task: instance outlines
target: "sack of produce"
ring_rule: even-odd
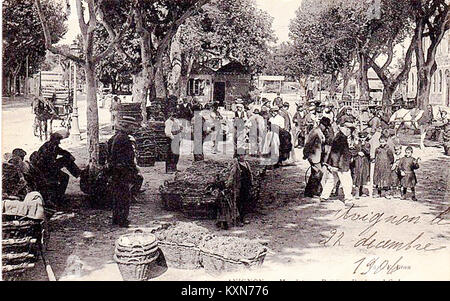
[[[178,222],[166,229],[155,231],[155,234],[159,241],[159,245],[164,255],[168,266],[183,269],[196,269],[201,268],[200,251],[198,247],[202,240],[209,235],[209,230],[190,222]]]
[[[200,246],[202,260],[202,264],[206,272],[213,275],[217,275],[224,272],[233,272],[242,269],[251,269],[260,267],[263,263],[267,252],[267,248],[259,243],[248,239],[236,237],[207,237]]]

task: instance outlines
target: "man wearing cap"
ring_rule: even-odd
[[[305,117],[306,133],[307,135],[314,127],[318,126],[319,122],[319,120],[317,117],[316,110],[316,106],[314,105],[310,105],[308,108],[308,112]]]
[[[254,112],[249,111],[249,119],[247,125],[249,128],[250,155],[258,155],[262,150],[263,140],[266,134],[266,126],[264,118],[258,113],[260,113],[258,109],[254,109]]]
[[[168,149],[166,164],[166,173],[172,173],[177,171],[177,164],[179,160],[180,153],[181,135],[183,128],[181,121],[178,119],[176,114],[170,111],[168,119],[165,122],[165,134],[171,141],[170,147]]]
[[[324,104],[323,114],[322,115],[323,117],[327,117],[330,121],[332,123],[333,123],[335,119],[335,115],[333,110],[333,106],[331,102],[327,100]]]
[[[352,154],[351,154],[348,142],[348,137],[352,134],[352,130],[354,130],[355,126],[351,121],[351,118],[343,118],[339,126],[339,131],[334,138],[331,145],[331,148],[328,160],[324,163],[324,177],[322,181],[323,189],[321,196],[321,201],[327,201],[338,180],[339,179],[344,191],[344,201],[353,199],[352,193],[353,183],[351,175],[350,166]]]
[[[283,99],[281,97],[279,92],[277,92],[277,96],[274,99],[272,103],[273,106],[276,106],[281,107],[283,104]]]
[[[142,184],[143,178],[140,174],[135,162],[135,155],[133,145],[129,135],[133,130],[139,127],[139,123],[134,120],[134,118],[125,116],[121,120],[117,120],[115,127],[116,131],[115,135],[108,140],[108,149],[109,156],[108,161],[112,182],[112,193],[113,203],[112,207],[113,213],[112,220],[112,224],[122,227],[127,227],[129,223],[128,218],[130,203],[133,196],[133,192],[139,191]]]
[[[51,134],[49,141],[45,142],[39,149],[35,157],[34,158],[35,162],[30,162],[42,172],[43,177],[47,179],[50,183],[54,185],[55,190],[49,192],[53,201],[61,201],[65,193],[69,180],[69,175],[68,175],[60,169],[65,168],[69,171],[71,175],[77,178],[80,176],[80,170],[75,163],[75,158],[67,151],[60,148],[60,141],[68,137],[70,133],[66,130],[61,130]]]
[[[279,110],[279,115],[281,115],[284,119],[284,129],[289,132],[291,131],[291,119],[292,119],[288,111],[289,109],[289,104],[288,102],[284,102],[282,107]]]
[[[322,190],[320,183],[323,175],[322,168],[322,153],[323,145],[325,142],[325,136],[322,130],[324,129],[325,124],[320,124],[316,126],[308,133],[303,151],[303,159],[306,159],[310,165],[311,172],[307,183],[305,188],[304,195],[306,197],[314,197],[315,195],[319,196]]]
[[[271,108],[271,113],[272,117],[268,120],[272,127],[278,128],[277,135],[278,133],[280,143],[279,160],[277,166],[278,167],[282,162],[287,160],[292,149],[291,134],[284,128],[285,124],[285,119],[279,113],[279,107],[275,106]]]
[[[297,105],[297,111],[294,116],[293,119],[295,134],[293,135],[295,140],[294,143],[294,147],[303,147],[305,142],[305,125],[306,127],[305,118],[305,112],[304,108],[300,105]]]

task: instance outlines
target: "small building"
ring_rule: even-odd
[[[238,98],[242,99],[248,96],[251,85],[251,75],[248,69],[238,62],[231,62],[216,70],[206,67],[200,66],[196,66],[187,80],[187,88],[186,95],[196,98],[199,102],[203,104],[215,101],[219,103],[219,106],[230,108]]]

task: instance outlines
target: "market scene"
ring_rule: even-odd
[[[281,0],[154,0],[3,0],[2,9],[3,20],[1,145],[2,155],[2,279],[9,281],[111,281],[406,280],[450,280],[450,33],[449,0]]]

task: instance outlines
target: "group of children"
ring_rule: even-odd
[[[371,155],[371,143],[369,142],[370,136],[365,132],[360,132],[351,143],[352,161],[352,173],[353,183],[359,190],[359,197],[363,196],[363,187],[371,182],[371,168],[373,168],[373,187],[375,187],[379,197],[384,193],[385,198],[395,197],[399,190],[402,199],[406,198],[407,189],[411,190],[413,201],[417,201],[415,194],[415,186],[418,182],[414,171],[419,168],[420,157],[416,159],[412,157],[413,149],[410,145],[406,147],[404,156],[402,158],[402,146],[394,145],[392,149],[388,144],[389,137],[383,133],[379,138],[379,145],[375,150],[374,155]]]

